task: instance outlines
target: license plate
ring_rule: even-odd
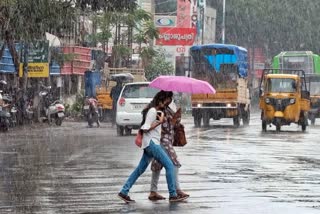
[[[58,117],[64,117],[64,113],[63,112],[59,112],[58,115]]]
[[[133,105],[134,109],[142,109],[147,105],[145,104],[135,104]]]
[[[84,105],[84,110],[88,110],[89,108],[89,106],[87,104],[85,107]]]

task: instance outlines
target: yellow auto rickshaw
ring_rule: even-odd
[[[310,94],[307,88],[305,74],[303,70],[293,70],[271,69],[264,69],[261,78],[259,96],[259,106],[261,110],[262,130],[267,131],[267,126],[272,124],[276,126],[276,131],[280,131],[282,125],[290,125],[292,122],[302,126],[302,131],[305,131],[308,123],[308,112],[310,109]]]
[[[308,113],[309,120],[311,121],[311,125],[315,125],[316,118],[320,118],[320,74],[311,74],[307,75],[307,85],[310,92],[310,110]]]

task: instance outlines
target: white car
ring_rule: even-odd
[[[148,87],[149,82],[136,82],[132,83],[128,83],[124,85],[120,94],[119,98],[117,102],[116,122],[117,128],[117,132],[118,136],[129,135],[131,134],[132,129],[139,129],[142,121],[142,111],[151,101],[155,95],[159,90],[154,88]]]

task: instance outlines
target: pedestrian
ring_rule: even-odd
[[[190,196],[183,192],[180,187],[179,176],[178,178],[179,173],[179,169],[181,166],[174,148],[173,146],[174,136],[174,127],[180,123],[181,117],[181,107],[178,111],[174,102],[173,101],[173,92],[167,92],[167,96],[169,98],[167,103],[165,103],[164,113],[166,120],[162,124],[162,129],[160,141],[161,146],[165,149],[166,153],[168,154],[174,165],[175,169],[176,185],[176,189],[178,196],[187,198]],[[163,168],[162,164],[157,161],[153,159],[151,167],[152,173],[150,193],[148,198],[153,201],[166,199],[158,193],[158,185],[160,173],[162,168]]]
[[[163,91],[159,91],[155,96],[149,105],[142,111],[143,119],[141,125],[141,130],[143,130],[143,135],[142,144],[143,154],[141,159],[137,167],[131,174],[122,188],[118,196],[119,198],[128,203],[135,201],[128,196],[129,191],[138,178],[143,174],[148,166],[152,159],[156,159],[160,163],[163,165],[166,171],[166,176],[167,184],[169,192],[169,201],[174,202],[181,201],[186,199],[186,197],[182,197],[177,195],[175,184],[175,179],[174,166],[171,160],[165,151],[160,144],[161,129],[161,125],[165,120],[163,111],[161,111],[164,107],[168,99],[166,96],[167,94]],[[156,114],[160,113],[160,115]]]
[[[110,96],[112,100],[112,111],[111,116],[112,128],[115,124],[116,120],[117,102],[117,101],[120,95],[122,88],[122,84],[120,80],[117,80],[116,82],[116,86],[115,86],[111,89]]]

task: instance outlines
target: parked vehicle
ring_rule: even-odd
[[[8,131],[10,124],[10,120],[9,122],[10,117],[10,113],[6,110],[7,103],[6,105],[3,100],[2,92],[0,89],[0,130],[3,131]]]
[[[311,108],[309,112],[308,113],[308,117],[311,122],[311,125],[315,125],[316,118],[320,118],[320,74],[314,74],[312,75],[307,75],[307,85],[310,92],[310,106]]]
[[[200,127],[202,121],[204,126],[209,126],[210,119],[219,120],[222,118],[231,118],[235,127],[239,127],[242,119],[243,125],[249,125],[250,117],[250,108],[251,102],[249,93],[248,78],[248,71],[247,50],[244,48],[239,46],[226,44],[205,44],[203,45],[195,45],[190,48],[191,61],[189,70],[193,78],[194,78],[209,82],[216,90],[216,94],[193,94],[191,97],[192,113],[195,127]]]
[[[1,105],[0,108],[0,130],[3,131],[8,131],[8,130],[10,126],[10,113],[5,110]]]
[[[10,116],[8,119],[9,119],[9,126],[11,127],[15,127],[17,124],[17,109],[13,101],[13,98],[8,94],[4,94],[2,97],[3,100],[6,106],[6,108],[2,108],[7,112],[9,112]]]
[[[276,126],[276,131],[280,131],[282,125],[290,125],[292,122],[302,126],[302,131],[305,131],[308,123],[307,118],[308,112],[310,109],[310,94],[306,86],[305,74],[303,70],[293,70],[271,69],[264,69],[261,79],[259,97],[260,97],[259,104],[261,110],[262,130],[266,132],[268,123]]]
[[[155,95],[159,90],[157,89],[148,87],[149,82],[136,82],[132,83],[128,83],[124,85],[120,94],[119,98],[117,102],[116,122],[117,128],[117,132],[118,136],[129,135],[131,134],[132,129],[139,129],[142,121],[142,115],[141,113],[147,104],[149,104]]]
[[[59,126],[61,126],[63,120],[65,116],[65,108],[61,101],[59,100],[54,100],[51,92],[51,88],[50,86],[48,87],[43,87],[46,89],[39,93],[40,97],[42,97],[43,109],[43,113],[45,117],[45,120],[49,122],[47,123],[50,123],[55,120],[55,124]]]

